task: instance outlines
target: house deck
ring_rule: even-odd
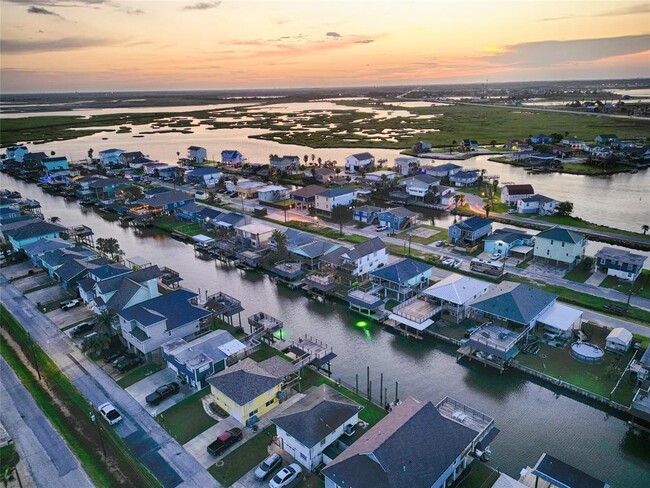
[[[483,432],[494,423],[494,419],[483,413],[449,397],[446,397],[435,406],[442,415],[451,420],[458,422],[467,427],[479,433]]]
[[[432,302],[417,298],[412,298],[392,309],[392,312],[417,323],[421,323],[428,319],[441,310],[440,306]]]

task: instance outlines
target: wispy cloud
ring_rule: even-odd
[[[650,3],[645,3],[608,10],[600,13],[573,15],[567,15],[552,17],[541,18],[540,20],[546,22],[555,21],[584,18],[610,17],[614,17],[632,15],[640,15],[650,13]]]
[[[362,39],[354,41],[355,44],[369,44],[375,42],[375,39]]]
[[[514,67],[532,67],[559,66],[574,63],[595,61],[601,59],[643,52],[650,49],[650,35],[637,35],[608,38],[580,39],[576,40],[550,40],[516,44],[503,47],[501,52],[485,55],[481,59],[493,65],[497,64]]]
[[[221,5],[221,1],[211,1],[209,2],[200,2],[183,7],[183,10],[204,10],[213,9],[218,7]]]
[[[0,51],[6,54],[42,53],[60,51],[70,51],[82,49],[90,47],[106,46],[115,44],[117,42],[109,39],[89,38],[65,38],[50,40],[34,40],[24,41],[5,39],[0,39]]]
[[[328,37],[336,38],[340,38],[342,37],[340,33],[332,31],[331,31],[324,34]]]
[[[63,19],[63,17],[57,13],[46,8],[32,5],[27,10],[28,13],[33,14],[52,16],[62,19]]]
[[[113,0],[3,0],[9,3],[27,5],[31,5],[51,7],[81,7],[96,6],[104,4],[109,5]]]

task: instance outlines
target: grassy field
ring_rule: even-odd
[[[633,294],[641,297],[650,299],[650,270],[644,269],[634,285]],[[629,295],[631,285],[629,282],[621,280],[612,276],[607,276],[600,286],[606,288],[613,289]]]
[[[151,363],[146,363],[128,372],[116,382],[123,388],[126,388],[136,383],[144,378],[161,370],[162,370],[163,366],[159,363],[155,362],[149,362]]]
[[[25,355],[34,353],[38,358],[39,369],[44,381],[38,381],[32,368],[23,362],[18,352],[11,347],[3,335],[0,340],[2,355],[16,373],[35,401],[72,450],[95,485],[102,487],[122,486],[125,480],[134,485],[145,487],[159,487],[159,483],[133,455],[116,433],[109,428],[102,427],[107,454],[107,458],[102,457],[100,444],[97,438],[97,428],[90,419],[88,413],[89,403],[38,345],[33,343],[23,328],[4,307],[0,305],[0,319],[6,332]]]
[[[210,392],[209,388],[205,388],[187,398],[155,417],[157,421],[182,445],[195,437],[217,423],[217,421],[205,413],[201,400],[206,395]]]
[[[586,282],[593,273],[593,258],[587,257],[581,262],[573,269],[564,275],[564,279],[580,283]]]
[[[645,236],[640,232],[635,232],[618,229],[600,225],[589,222],[577,217],[556,215],[538,216],[531,215],[526,217],[529,218],[553,224],[578,227],[590,230],[607,232],[636,237],[645,237],[650,241],[650,236]]]
[[[276,429],[275,425],[271,425],[253,437],[223,458],[223,465],[219,466],[215,465],[211,466],[208,471],[215,479],[225,486],[231,485],[256,466],[269,455],[268,447],[276,433]]]
[[[189,223],[182,221],[170,216],[166,216],[153,221],[153,226],[169,232],[177,231],[188,235],[193,236],[200,234],[206,234],[209,232],[202,229],[199,224],[192,222]]]
[[[339,231],[328,227],[321,226],[306,222],[290,220],[283,224],[285,226],[300,230],[332,239],[346,241],[355,244],[364,242],[369,239],[367,237],[355,234],[344,234],[342,238]]]

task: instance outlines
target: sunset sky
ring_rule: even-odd
[[[1,88],[4,93],[23,92],[252,88],[373,85],[495,81],[645,77],[650,76],[650,1],[568,1],[518,0],[514,1],[362,0],[224,0],[220,1],[34,0],[1,0],[1,24],[0,43]]]

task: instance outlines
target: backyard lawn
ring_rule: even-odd
[[[499,473],[485,464],[479,461],[475,461],[470,465],[471,469],[468,475],[462,480],[458,486],[458,488],[488,488],[492,487],[494,483],[499,476]]]
[[[428,245],[440,240],[441,241],[446,241],[448,238],[448,229],[445,229],[429,225],[423,224],[419,224],[416,229],[427,229],[431,230],[433,234],[428,237],[422,237],[415,234],[411,232],[411,238],[412,242]],[[408,241],[409,237],[409,230],[406,230],[397,235],[396,237]],[[413,230],[417,232],[414,228]]]
[[[276,433],[276,429],[275,425],[271,425],[256,435],[223,458],[223,464],[219,463],[210,467],[208,471],[215,479],[225,486],[229,486],[238,480],[257,465],[269,455],[268,447]]]
[[[164,217],[156,220],[153,224],[156,227],[169,232],[177,231],[188,235],[193,236],[200,234],[205,234],[208,232],[201,228],[199,224],[191,222],[190,223],[179,220],[173,217]]]
[[[530,215],[526,217],[553,224],[563,225],[577,227],[597,231],[610,232],[628,236],[641,237],[645,236],[640,232],[634,232],[598,225],[581,219],[577,217],[556,215],[540,216]],[[650,241],[650,236],[646,236]]]
[[[155,362],[149,362],[151,363],[146,363],[126,373],[124,376],[117,380],[117,382],[122,388],[126,388],[136,383],[144,378],[161,370],[162,370],[163,366],[159,363]]]
[[[210,393],[210,389],[206,388],[190,396],[157,416],[156,419],[181,445],[187,442],[217,423],[217,421],[205,413],[201,399],[205,396]]]
[[[565,274],[564,278],[568,280],[580,283],[586,282],[593,273],[593,258],[587,257],[573,269]]]
[[[650,299],[650,270],[647,269],[642,271],[641,275],[637,279],[634,285],[633,294]],[[606,288],[613,289],[629,295],[630,289],[630,282],[624,281],[612,276],[607,276],[600,286]]]

